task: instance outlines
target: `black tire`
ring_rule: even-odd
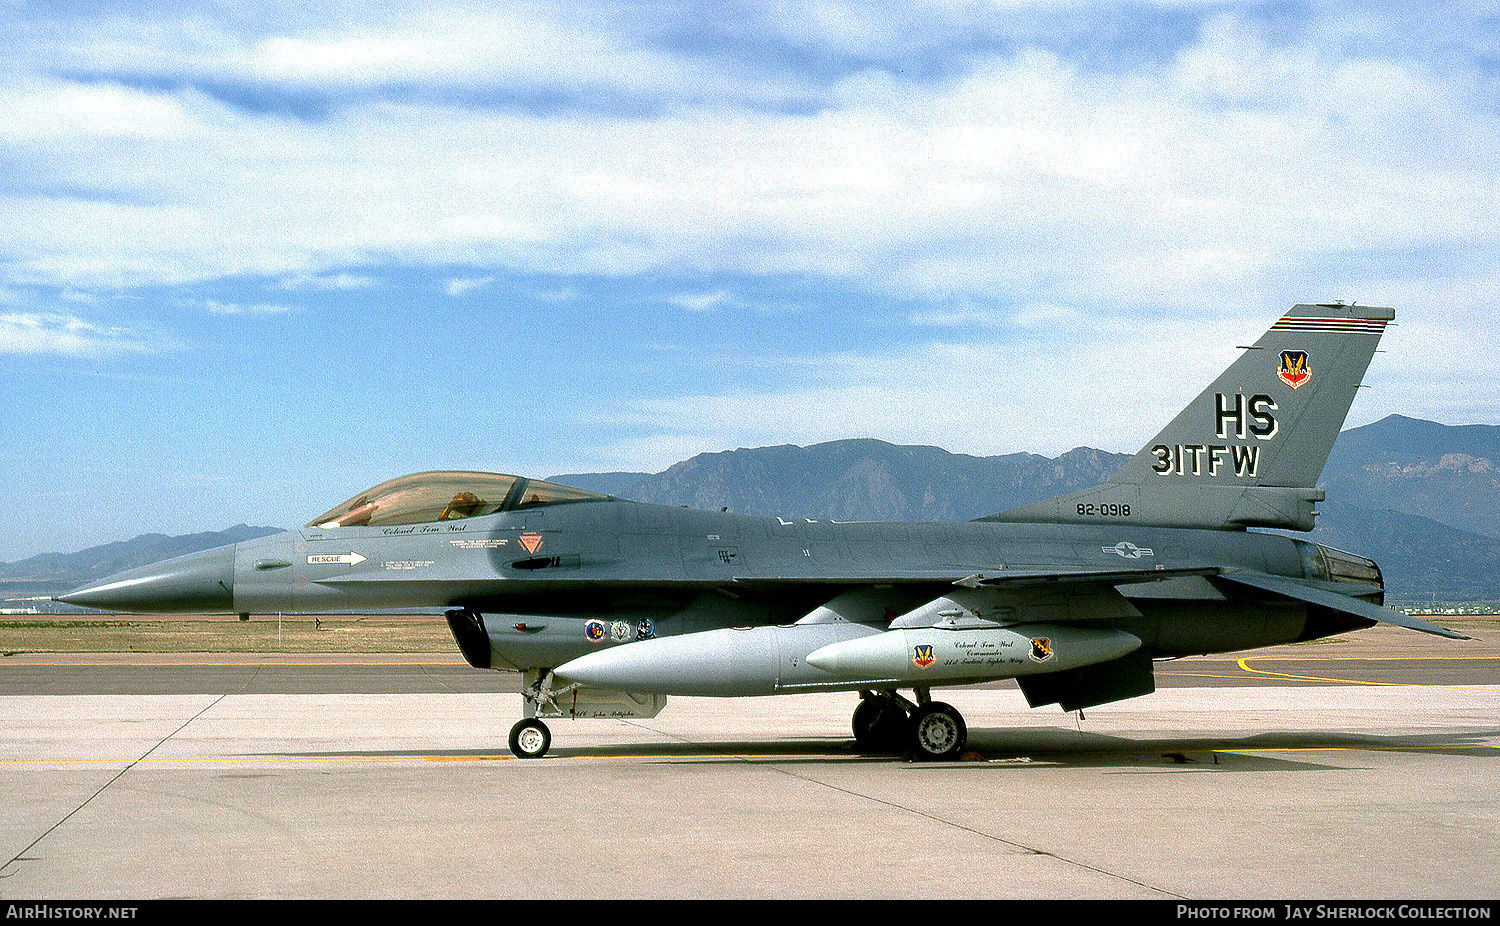
[[[879,753],[900,753],[908,747],[911,737],[911,728],[909,716],[901,703],[892,698],[883,695],[863,699],[853,712],[852,727],[856,743],[863,751]]]
[[[543,722],[534,718],[528,718],[517,722],[510,731],[509,740],[510,751],[518,758],[539,758],[545,755],[550,746],[550,730]]]
[[[967,743],[967,728],[959,712],[950,705],[939,702],[931,702],[920,707],[912,713],[910,742],[918,759],[929,760],[950,760],[958,757]]]

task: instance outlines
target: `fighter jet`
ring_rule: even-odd
[[[520,476],[473,472],[426,472],[396,478],[356,495],[293,531],[202,552],[115,575],[58,597],[65,602],[110,610],[148,612],[308,612],[403,608],[443,610],[457,646],[470,666],[523,673],[522,715],[508,738],[514,755],[534,759],[549,751],[551,718],[654,717],[670,695],[734,697],[839,691],[859,692],[851,727],[860,748],[936,760],[959,757],[968,741],[965,719],[952,706],[932,699],[933,689],[1016,678],[1029,704],[1073,711],[1154,692],[1153,665],[1159,660],[1307,641],[1383,623],[1462,640],[1463,636],[1384,606],[1383,572],[1371,559],[1259,529],[1311,530],[1322,493],[1315,485],[1393,310],[1339,304],[1295,305],[1110,479],[1096,487],[965,523],[844,522],[800,517],[759,517],[645,504]]]

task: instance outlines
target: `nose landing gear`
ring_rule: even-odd
[[[517,758],[539,758],[546,754],[550,746],[551,737],[550,730],[544,722],[535,718],[524,718],[516,723],[512,728],[509,735],[509,749]]]
[[[522,690],[525,717],[512,726],[509,736],[509,749],[515,757],[524,759],[539,758],[545,755],[550,747],[551,737],[550,729],[536,714],[550,711],[547,716],[564,716],[555,698],[579,687],[575,685],[559,690],[553,690],[554,676],[550,670],[533,670],[536,678]]]

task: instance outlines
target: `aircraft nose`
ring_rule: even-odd
[[[151,613],[233,612],[233,582],[236,544],[231,544],[118,573],[58,596],[57,601],[104,610]]]

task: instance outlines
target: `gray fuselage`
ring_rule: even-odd
[[[498,513],[454,522],[382,527],[307,528],[239,544],[235,548],[232,610],[246,612],[462,607],[482,616],[496,668],[552,667],[580,653],[638,638],[644,620],[651,635],[664,636],[719,627],[792,624],[854,585],[872,585],[890,597],[881,614],[887,620],[931,599],[964,575],[1067,568],[1175,568],[1203,564],[1319,580],[1319,546],[1285,537],[1244,531],[1000,522],[924,523],[851,522],[756,517],[610,500]],[[1311,620],[1307,606],[1229,594],[1205,578],[1189,576],[1119,586],[1140,615],[1104,618],[1099,625],[1128,630],[1157,658],[1243,649],[1317,637],[1367,624]],[[589,621],[608,623],[606,639],[588,637]],[[465,645],[470,662],[481,663],[474,645]]]

